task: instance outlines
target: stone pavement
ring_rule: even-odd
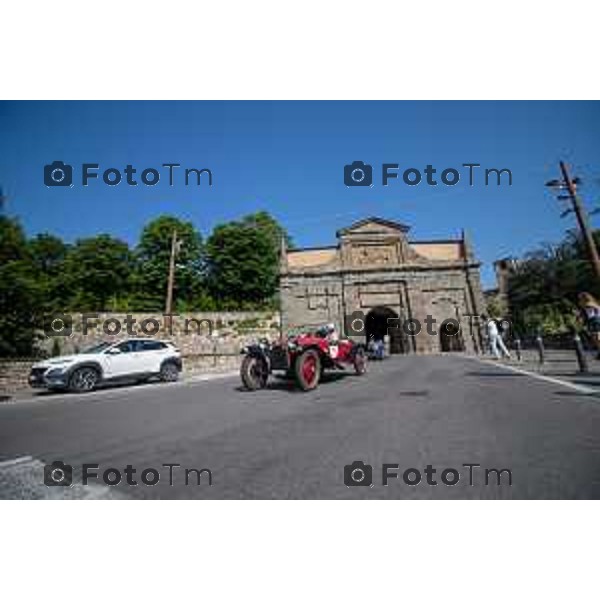
[[[544,362],[540,364],[538,350],[528,349],[521,351],[521,361],[517,360],[515,352],[513,348],[511,359],[502,359],[497,361],[489,355],[479,357],[487,361],[501,363],[534,373],[558,379],[574,384],[583,386],[600,395],[600,360],[596,359],[596,354],[592,352],[586,352],[588,370],[587,374],[580,372],[575,350],[545,350]]]

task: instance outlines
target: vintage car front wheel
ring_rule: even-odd
[[[321,373],[321,360],[318,352],[313,349],[309,349],[298,356],[295,362],[295,373],[298,384],[305,392],[316,388],[319,382]]]
[[[266,386],[268,378],[267,368],[264,360],[256,356],[249,356],[244,357],[241,367],[240,374],[243,383],[247,390],[255,391]]]

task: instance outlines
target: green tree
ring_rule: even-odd
[[[41,272],[50,276],[56,276],[60,271],[67,254],[68,246],[59,238],[47,233],[42,233],[29,240],[28,245],[29,252],[36,268]]]
[[[127,294],[131,274],[132,262],[131,254],[127,244],[106,234],[78,240],[66,256],[64,263],[64,283],[72,291],[72,295],[65,309],[80,311],[88,310],[95,311],[109,310],[113,308],[109,301]]]
[[[0,265],[3,265],[11,261],[22,260],[29,257],[27,249],[27,245],[25,235],[22,228],[17,220],[4,216],[0,216]]]
[[[36,278],[36,271],[27,247],[26,239],[20,224],[15,220],[0,216],[0,356],[28,356],[32,354],[36,339],[35,326],[41,324],[37,308],[41,298],[41,291]]]
[[[133,302],[136,310],[164,310],[173,231],[177,232],[178,247],[174,286],[174,307],[178,310],[197,308],[195,301],[203,296],[203,249],[201,236],[192,223],[180,220],[174,217],[164,215],[147,224],[143,230],[135,253],[136,263],[134,282],[135,293]]]
[[[224,307],[238,308],[264,305],[273,300],[277,288],[278,272],[278,256],[271,228],[262,227],[251,220],[244,219],[240,222],[233,222],[217,226],[208,239],[206,249],[209,287],[213,296]]]
[[[242,224],[257,228],[267,236],[271,242],[276,253],[279,254],[281,247],[281,240],[284,239],[287,247],[292,249],[293,245],[291,237],[285,229],[266,211],[261,211],[246,216],[241,220]]]
[[[600,288],[592,270],[580,238],[570,233],[564,241],[556,245],[546,245],[528,254],[519,262],[515,272],[510,276],[508,284],[508,301],[511,314],[516,324],[522,331],[531,332],[541,328],[546,334],[563,333],[573,326],[577,309],[577,297],[580,292],[587,291],[597,296],[600,294]],[[600,241],[597,231],[595,240]]]
[[[47,313],[61,310],[68,306],[73,295],[73,291],[67,283],[65,276],[65,262],[69,248],[60,238],[43,232],[28,241],[28,249],[36,274],[36,278],[40,287],[42,297],[40,309]]]

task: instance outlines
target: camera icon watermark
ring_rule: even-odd
[[[62,461],[55,461],[48,465],[44,466],[44,484],[49,487],[69,487],[72,485],[73,477],[73,469],[71,465],[67,465]]]
[[[366,318],[364,312],[360,311],[355,311],[348,315],[344,315],[344,335],[348,337],[355,336],[362,336],[366,334]]]
[[[72,334],[73,328],[73,321],[72,316],[62,313],[57,313],[44,316],[44,332],[47,337],[68,337]]]
[[[372,173],[372,166],[360,161],[355,161],[350,164],[344,166],[344,184],[348,187],[361,186],[365,186],[369,187],[373,185],[372,180],[373,180]]]
[[[364,463],[363,461],[355,461],[350,464],[344,466],[344,484],[348,487],[372,487],[372,466]]]
[[[48,187],[55,187],[59,186],[66,187],[71,187],[73,184],[73,170],[72,166],[68,165],[61,161],[55,161],[50,164],[44,166],[44,184]]]

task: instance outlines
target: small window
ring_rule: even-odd
[[[140,347],[137,351],[151,351],[162,350],[166,348],[165,344],[159,341],[151,340],[143,340],[139,341]]]
[[[116,347],[123,353],[126,353],[135,352],[136,350],[134,341],[128,341],[120,344]]]

